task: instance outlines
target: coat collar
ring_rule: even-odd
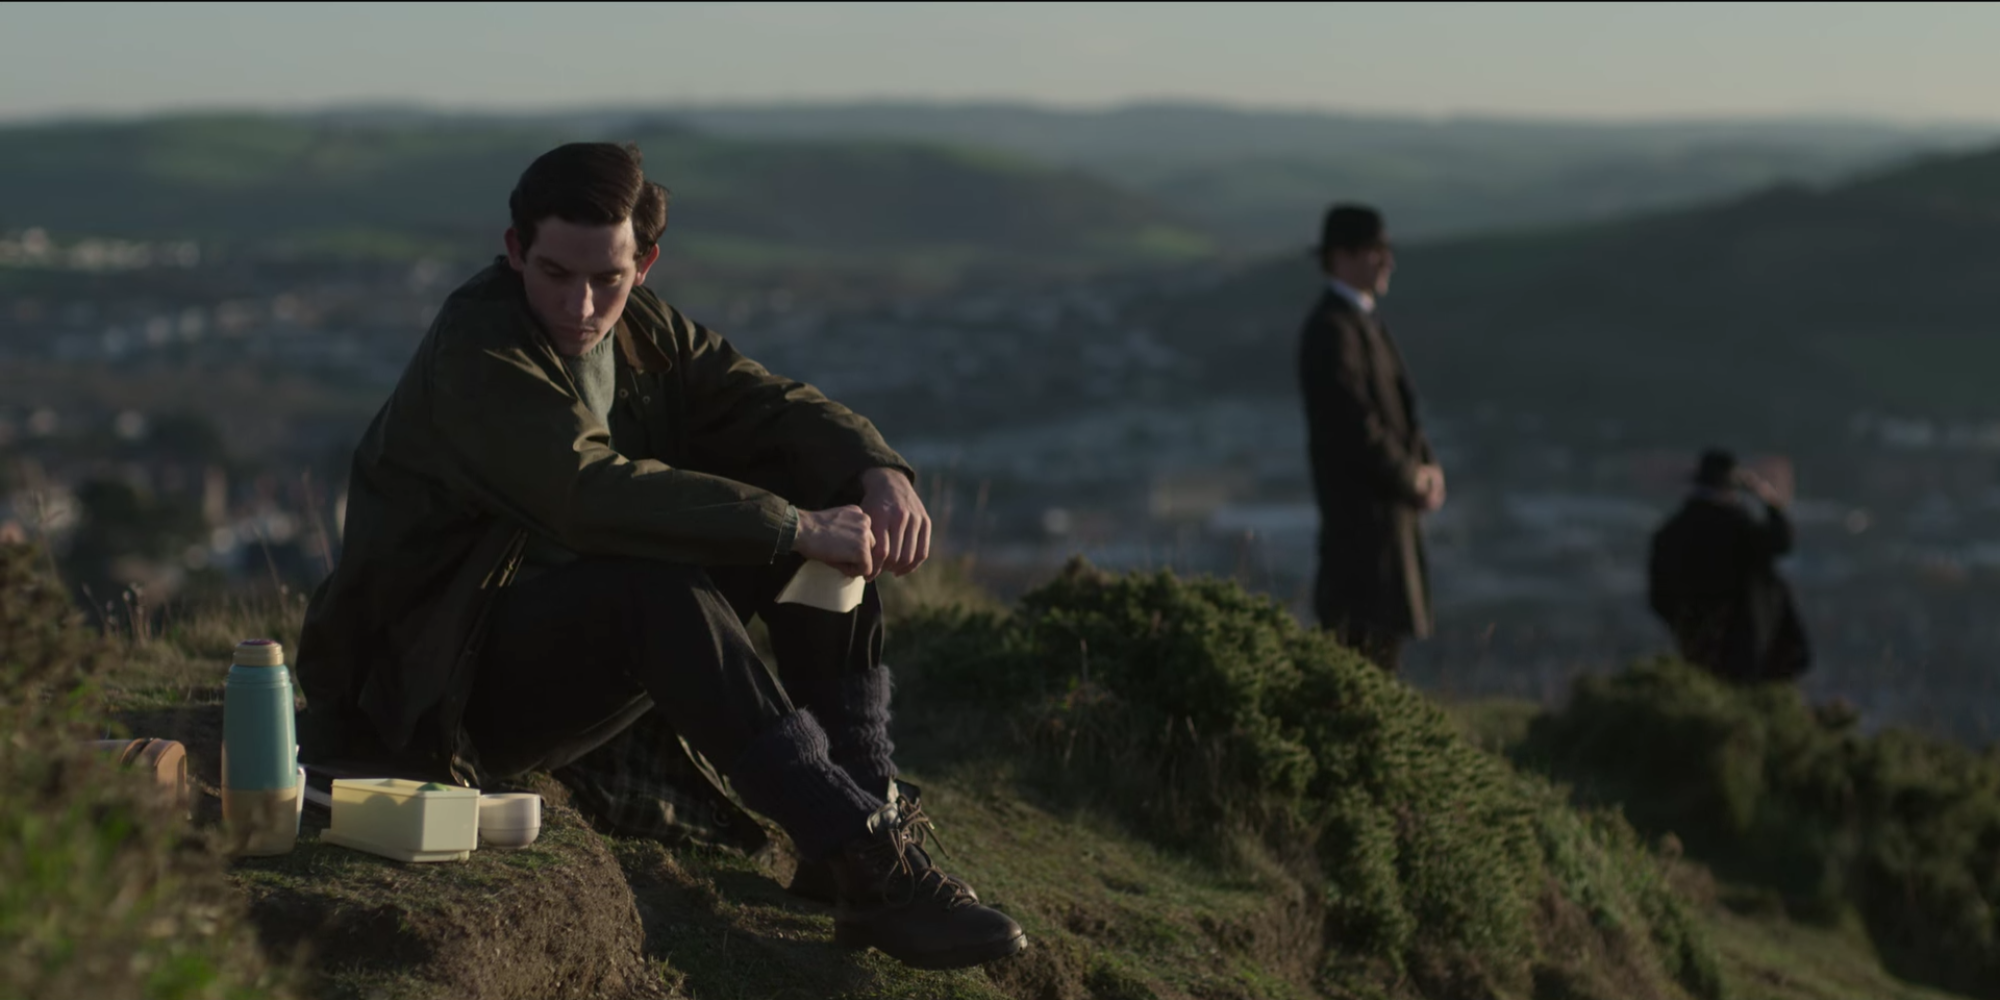
[[[628,303],[628,315],[622,318],[614,329],[613,336],[617,338],[620,355],[627,366],[639,372],[665,372],[673,366],[668,353],[659,345],[657,334],[650,335],[635,333],[629,312],[631,307]]]
[[[1378,299],[1371,293],[1366,293],[1352,287],[1336,278],[1328,277],[1327,286],[1329,290],[1348,304],[1352,309],[1365,315],[1373,316]]]
[[[1386,331],[1387,327],[1382,321],[1378,312],[1366,312],[1358,308],[1353,301],[1328,286],[1323,290],[1321,301],[1321,310],[1351,317],[1365,328],[1377,331]]]

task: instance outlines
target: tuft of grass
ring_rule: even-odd
[[[294,654],[307,596],[281,587],[169,606],[154,621],[149,617],[111,623],[103,631],[109,642],[110,661],[103,675],[103,685],[116,709],[165,708],[219,701],[237,642],[247,638],[271,638],[283,643],[288,657]]]
[[[0,995],[42,997],[245,998],[290,995],[290,971],[269,965],[257,949],[242,947],[248,937],[241,899],[228,891],[215,843],[187,826],[141,778],[111,770],[83,743],[99,734],[105,715],[99,679],[110,659],[105,643],[90,636],[57,582],[44,572],[44,557],[28,547],[0,545],[0,733],[0,855]]]
[[[1508,756],[1526,740],[1534,720],[1545,711],[1539,702],[1522,698],[1485,698],[1445,703],[1443,707],[1468,742],[1492,753]]]
[[[972,574],[972,561],[968,556],[936,556],[903,578],[885,574],[876,579],[883,603],[885,619],[893,625],[926,611],[949,609],[965,611],[1002,611],[1005,607],[976,582]]]

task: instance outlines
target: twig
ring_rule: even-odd
[[[310,468],[301,473],[301,483],[305,502],[322,563],[325,577],[333,573],[334,564],[329,538],[322,519],[316,491],[312,487]]]
[[[273,587],[273,592],[282,610],[286,594],[286,589],[281,580],[269,543],[263,524],[259,521],[256,525],[257,538],[265,558]]]
[[[79,587],[99,620],[101,633],[107,637],[112,633],[109,620],[104,611],[99,605],[89,584],[85,583]]]
[[[949,468],[933,488],[933,500],[938,508],[933,517],[933,550],[943,550],[948,544],[955,493],[955,484],[952,472]]]
[[[968,570],[977,563],[983,532],[985,511],[990,493],[990,479],[982,478],[977,493],[973,521],[971,550],[968,559]]]
[[[32,460],[24,460],[16,465],[22,478],[27,484],[27,493],[34,505],[35,511],[31,533],[41,551],[52,579],[61,583],[61,574],[51,541],[49,529],[49,499],[46,477],[39,463]]]
[[[150,639],[148,616],[143,599],[143,587],[135,584],[126,588],[122,596],[125,605],[131,645],[145,645]]]

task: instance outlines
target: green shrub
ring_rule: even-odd
[[[1579,814],[1552,788],[1463,741],[1441,709],[1317,631],[1304,629],[1282,608],[1227,581],[1179,579],[1167,572],[1113,577],[1075,561],[1058,580],[1023,597],[1017,613],[940,609],[916,613],[893,636],[892,653],[909,701],[951,704],[964,732],[1006,733],[1009,743],[985,749],[1003,756],[1026,750],[1042,787],[1109,807],[1154,838],[1201,853],[1250,835],[1281,851],[1304,844],[1324,888],[1326,957],[1321,979],[1335,993],[1366,995],[1388,983],[1429,996],[1528,995],[1554,980],[1587,981],[1578,956],[1640,953],[1620,982],[1581,995],[1640,996],[1721,993],[1715,955],[1629,826],[1615,813]]]
[[[933,557],[917,570],[904,577],[884,574],[876,579],[887,621],[894,623],[925,610],[947,608],[1000,610],[1001,605],[973,580],[971,573],[971,561],[965,556],[940,556]]]
[[[29,548],[0,545],[0,733],[0,852],[0,996],[197,998],[267,996],[282,992],[280,977],[266,968],[209,843],[198,837],[137,777],[112,771],[82,743],[101,734],[101,711],[93,678],[106,663],[105,648],[84,631],[79,616]]]
[[[1619,675],[1581,680],[1567,709],[1537,720],[1516,758],[1573,784],[1583,802],[1620,803],[1641,830],[1674,833],[1721,877],[1774,889],[1798,912],[1827,919],[1855,911],[1868,929],[1887,968],[1902,977],[1984,997],[2000,997],[2000,941],[1995,941],[1995,904],[2000,901],[2000,758],[1905,731],[1889,730],[1869,738],[1856,731],[1852,712],[1813,708],[1791,684],[1735,689],[1686,664],[1658,660]]]

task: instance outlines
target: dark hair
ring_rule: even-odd
[[[524,252],[533,242],[539,222],[552,216],[579,225],[613,225],[630,218],[639,256],[648,252],[657,242],[666,225],[670,192],[644,177],[642,153],[634,143],[572,143],[555,148],[537,158],[522,174],[508,199],[512,222]]]

